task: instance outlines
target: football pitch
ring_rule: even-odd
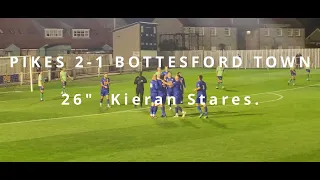
[[[152,161],[254,161],[320,161],[320,112],[319,108],[320,96],[320,70],[312,69],[310,81],[306,81],[306,73],[304,69],[297,70],[297,81],[295,86],[286,84],[290,76],[289,69],[269,69],[235,70],[227,69],[224,75],[224,82],[225,90],[215,89],[217,82],[214,69],[172,69],[173,75],[181,70],[182,76],[186,79],[185,102],[182,106],[187,113],[185,118],[173,118],[174,112],[166,109],[168,118],[161,118],[160,108],[158,112],[158,119],[149,118],[149,105],[141,108],[134,108],[130,100],[135,94],[134,77],[138,74],[115,75],[110,77],[112,83],[110,89],[112,94],[122,94],[119,98],[120,103],[124,103],[124,94],[128,93],[129,105],[114,105],[110,108],[106,108],[105,101],[103,107],[99,107],[100,89],[100,77],[81,79],[68,82],[67,91],[70,97],[68,106],[62,106],[61,87],[61,81],[53,81],[45,84],[44,102],[40,102],[39,92],[37,88],[31,93],[28,86],[0,88],[0,161],[107,161],[118,162],[137,161],[141,162]],[[209,119],[198,119],[199,114],[195,106],[189,106],[187,97],[195,88],[198,74],[202,74],[208,87],[207,94],[218,98],[218,105],[208,107]],[[77,106],[72,103],[74,94],[81,94],[82,104]],[[232,105],[231,100],[233,96],[240,96],[240,106]],[[244,105],[244,96],[249,96],[252,104],[248,106]],[[144,76],[150,81],[153,72],[144,72]],[[223,96],[229,96],[225,105],[221,105]],[[149,95],[149,86],[147,82],[145,96]],[[85,94],[92,94],[92,98],[85,98]]]

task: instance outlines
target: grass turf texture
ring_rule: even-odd
[[[251,95],[252,104],[248,106],[234,106],[227,99],[227,106],[209,106],[209,119],[198,119],[198,113],[195,106],[182,105],[187,113],[186,119],[171,117],[175,114],[167,109],[168,119],[160,118],[160,108],[158,112],[158,119],[150,119],[148,106],[135,109],[131,104],[127,106],[114,106],[110,109],[105,107],[99,108],[99,78],[77,80],[68,83],[67,92],[72,96],[76,94],[82,94],[82,104],[78,106],[73,104],[73,99],[69,98],[70,106],[62,106],[61,85],[59,81],[47,83],[45,87],[45,102],[40,102],[37,87],[33,93],[28,92],[28,86],[0,88],[0,161],[320,161],[320,133],[319,108],[320,70],[312,70],[311,81],[306,81],[306,75],[305,70],[297,70],[297,86],[288,86],[289,70],[225,70],[224,83],[226,90],[215,90],[216,83],[215,70],[203,69],[179,69],[172,72],[182,71],[187,83],[187,89],[185,94],[192,93],[199,73],[203,74],[208,86],[208,94],[220,98],[225,95],[232,96],[238,96]],[[135,89],[133,83],[134,75],[112,75],[111,93],[128,93],[130,98],[134,95]],[[92,93],[92,99],[85,99],[85,93]],[[151,72],[143,73],[150,81]],[[146,95],[149,95],[148,83],[146,85]],[[123,102],[123,96],[118,99]],[[254,104],[259,101],[259,105]]]

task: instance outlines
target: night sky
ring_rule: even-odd
[[[125,21],[130,24],[130,23],[139,22],[137,21],[149,22],[153,21],[154,18],[124,18]]]
[[[306,37],[314,31],[315,29],[320,27],[320,18],[297,18],[305,27],[306,33]]]

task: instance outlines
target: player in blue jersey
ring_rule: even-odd
[[[109,89],[110,91],[110,78],[108,78],[108,74],[104,74],[104,76],[101,80],[100,82],[101,88],[100,106],[101,107],[102,107],[102,103],[105,96],[106,97],[107,105],[108,108],[110,108],[109,91],[110,93]]]
[[[196,84],[196,88],[197,89],[193,90],[197,92],[197,97],[196,102],[197,108],[200,114],[199,118],[200,118],[204,115],[204,118],[208,118],[208,111],[206,103],[207,97],[206,91],[207,89],[206,83],[203,81],[203,77],[204,76],[200,75],[198,77],[198,82]],[[203,105],[204,111],[204,113],[202,111],[200,105]]]
[[[162,102],[160,104],[161,109],[162,113],[161,117],[166,117],[165,109],[165,105],[167,96],[167,86],[169,83],[165,81],[165,75],[162,74],[160,77],[160,79],[158,81],[158,97],[160,97]]]
[[[167,97],[169,98],[174,97],[173,88],[174,87],[167,86]],[[174,79],[169,71],[166,79],[167,82],[173,84],[174,80],[175,82],[175,77]],[[173,103],[171,99],[170,98],[169,107],[170,111],[172,107],[172,103]]]
[[[181,85],[182,91],[181,104],[183,104],[183,100],[184,90],[186,87],[185,79],[182,77],[181,72],[179,72],[176,74],[180,77],[180,81],[182,86]]]
[[[186,113],[187,112],[183,111],[181,107],[180,107],[182,95],[182,84],[180,80],[181,77],[178,74],[175,78],[175,80],[172,85],[174,98],[175,102],[175,116],[173,117],[179,117],[179,110],[182,114],[182,117],[185,117]]]
[[[152,79],[150,83],[150,94],[151,100],[150,115],[152,118],[156,118],[157,106],[155,102],[156,102],[156,99],[158,95],[159,84],[157,78],[157,74],[154,74],[152,77]]]
[[[169,72],[168,67],[169,66],[165,66],[165,70],[161,73],[162,76],[163,74],[165,78],[166,78]]]

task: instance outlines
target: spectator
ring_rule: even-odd
[[[302,56],[301,53],[299,53],[296,55],[295,62],[296,60],[295,64],[296,62],[296,67],[297,69],[301,69],[300,64],[300,57]]]

